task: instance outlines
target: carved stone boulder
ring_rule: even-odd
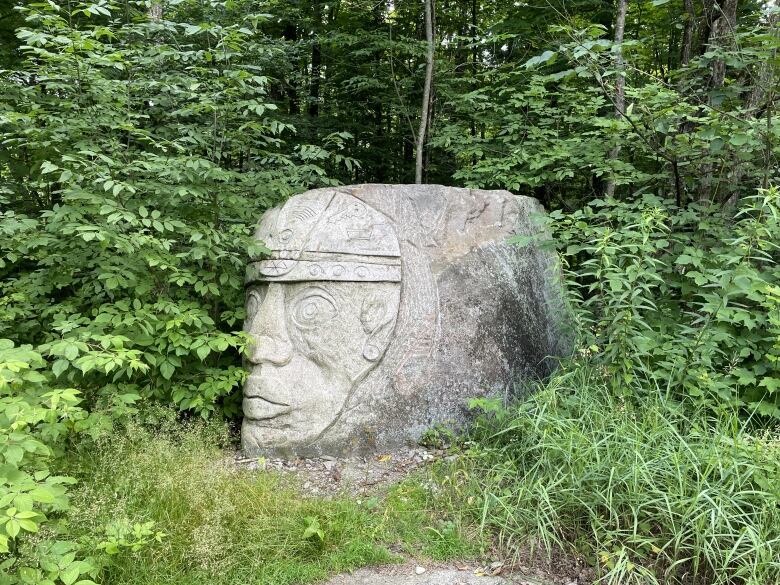
[[[244,329],[254,338],[247,357],[250,372],[244,388],[242,446],[246,453],[310,456],[321,454],[336,455],[384,450],[412,442],[434,424],[460,425],[468,420],[467,399],[482,396],[505,396],[523,391],[525,382],[547,375],[568,345],[559,319],[563,315],[555,254],[535,246],[520,247],[506,242],[513,235],[538,233],[533,216],[544,212],[538,201],[503,191],[474,190],[430,185],[360,185],[308,191],[265,213],[254,236],[272,250],[269,256],[253,259],[247,270],[247,315]]]

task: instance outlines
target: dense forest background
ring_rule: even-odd
[[[575,211],[607,196],[626,205],[653,194],[666,217],[658,225],[680,224],[674,232],[691,233],[693,211],[730,209],[776,180],[778,172],[777,80],[778,10],[772,3],[726,1],[576,2],[439,1],[433,8],[434,58],[431,98],[422,106],[427,48],[423,2],[192,1],[166,2],[50,2],[1,5],[0,176],[3,293],[1,333],[17,343],[32,343],[53,363],[53,374],[114,401],[120,396],[147,395],[171,401],[199,415],[218,410],[237,415],[235,396],[242,376],[235,351],[241,347],[242,273],[251,227],[264,209],[297,191],[335,183],[414,182],[416,145],[422,108],[428,112],[421,170],[425,182],[509,190],[539,198],[550,210]],[[676,292],[654,290],[647,295],[673,299],[697,291],[671,283]],[[708,276],[693,262],[697,286],[706,288]],[[704,228],[699,235],[720,238],[715,228]]]
[[[549,225],[562,260],[579,340],[577,358],[594,365],[612,400],[659,395],[703,409],[702,421],[733,411],[744,425],[772,425],[780,416],[780,275],[776,264],[780,229],[778,93],[780,36],[777,3],[746,0],[547,0],[535,4],[516,0],[212,0],[0,2],[0,456],[0,506],[3,510],[0,569],[15,574],[25,538],[69,508],[63,459],[76,440],[97,439],[158,403],[186,418],[237,420],[240,416],[241,354],[248,340],[243,331],[243,266],[264,247],[251,241],[252,227],[265,209],[307,188],[361,182],[414,183],[418,159],[423,182],[478,188],[501,188],[540,199],[550,212]],[[734,558],[707,559],[708,575],[733,575]],[[97,570],[89,564],[72,569],[65,584]],[[750,479],[744,489],[776,489]]]

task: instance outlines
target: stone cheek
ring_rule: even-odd
[[[309,455],[375,451],[414,441],[427,428],[437,423],[458,425],[468,421],[467,400],[477,396],[503,396],[522,391],[528,382],[551,371],[554,357],[567,351],[568,343],[557,318],[563,316],[555,255],[534,247],[519,248],[505,243],[510,235],[535,233],[531,215],[543,212],[538,202],[502,191],[481,191],[433,186],[361,185],[310,191],[265,214],[255,234],[273,251],[269,258],[258,258],[247,267],[247,330],[255,340],[248,357],[250,372],[244,391],[243,446],[246,452]]]

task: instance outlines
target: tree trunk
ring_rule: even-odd
[[[314,12],[314,18],[313,37],[311,49],[311,72],[308,111],[309,116],[313,117],[317,117],[319,113],[319,107],[321,78],[320,80],[321,70],[322,58],[318,35],[322,26],[322,7],[319,1],[316,1],[313,6]]]
[[[299,100],[298,93],[293,81],[291,80],[282,79],[282,85],[287,96],[288,104],[288,115],[297,115],[299,112]],[[290,44],[296,43],[298,39],[298,34],[297,27],[291,23],[286,23],[282,32],[282,38]]]
[[[151,2],[147,13],[148,17],[151,21],[159,21],[162,19],[163,11],[162,2]]]
[[[421,117],[417,140],[416,151],[415,184],[422,184],[423,158],[423,153],[424,145],[429,123],[429,116],[433,73],[434,57],[433,14],[433,0],[424,0],[425,4],[425,31],[427,44],[426,65],[426,70],[422,104],[421,105]]]
[[[702,55],[706,52],[709,40],[713,21],[715,17],[715,0],[702,0],[702,16],[701,27],[699,31],[698,46],[698,54]]]
[[[714,50],[733,46],[736,24],[736,13],[738,0],[720,0],[713,3],[711,11],[710,26],[707,42],[703,49]],[[711,64],[710,78],[708,82],[710,93],[708,100],[712,106],[718,90],[723,87],[725,81],[726,65],[723,59],[714,59]],[[699,188],[698,199],[703,202],[716,200],[717,189],[713,189],[715,182],[713,169],[711,164],[704,164],[701,172],[702,178]],[[730,201],[736,201],[736,191],[725,196]],[[733,171],[739,175],[738,165]]]
[[[715,4],[713,18],[708,44],[711,49],[729,47],[733,45],[733,39],[735,34],[736,22],[736,13],[738,0],[723,0]],[[722,59],[715,59],[711,65],[711,76],[709,85],[711,89],[717,89],[723,86],[725,79],[725,72],[726,68],[725,63]]]
[[[772,59],[765,61],[758,67],[758,71],[754,75],[752,81],[752,88],[748,99],[746,108],[751,115],[760,116],[762,112],[758,109],[767,96],[773,96],[768,102],[772,103],[775,92],[775,83],[774,78],[778,68],[775,64],[777,55],[776,47],[772,52]],[[772,37],[776,39],[780,36],[780,12],[774,12],[769,15],[767,22],[767,29]],[[777,44],[777,39],[773,42]]]
[[[625,73],[624,62],[622,52],[622,45],[624,34],[627,9],[627,0],[618,0],[618,8],[615,26],[615,31],[614,42],[616,46],[615,59],[615,65],[616,73],[615,86],[614,109],[615,118],[619,120],[625,115]],[[609,197],[614,196],[615,190],[615,181],[611,178],[608,182],[606,188],[606,192]],[[620,151],[619,144],[612,149],[609,156],[610,160],[614,161],[618,159]]]
[[[686,16],[686,20],[684,28],[681,53],[681,64],[683,67],[688,65],[692,53],[693,37],[696,15],[693,0],[684,0],[684,5]]]
[[[477,65],[478,57],[478,50],[477,43],[472,41],[472,52],[471,56],[472,74],[472,91],[476,91],[478,87],[477,75],[478,71]],[[477,0],[472,0],[471,13],[471,27],[470,36],[475,39],[477,35],[478,13],[478,7]],[[475,142],[477,132],[475,114],[472,113],[470,124],[470,134],[472,138],[472,147]],[[472,157],[472,165],[477,165],[477,160],[476,153]]]

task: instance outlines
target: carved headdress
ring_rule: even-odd
[[[352,195],[333,190],[328,197],[322,197],[322,192],[309,192],[290,199],[284,206],[265,213],[254,237],[264,242],[271,251],[270,257],[255,260],[248,266],[247,283],[258,281],[277,282],[312,281],[401,282],[401,265],[398,238],[394,228],[383,214]]]

